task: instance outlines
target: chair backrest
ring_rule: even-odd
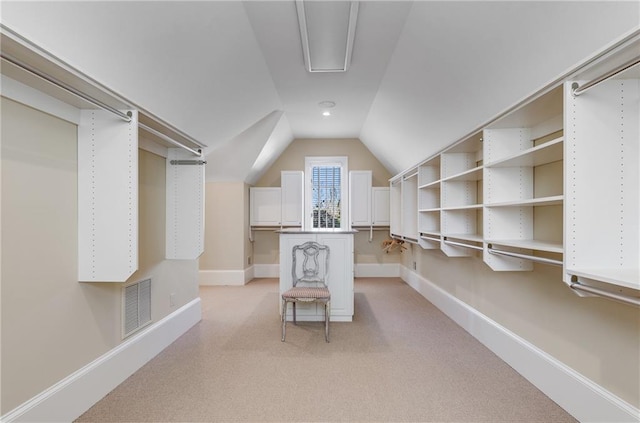
[[[311,285],[316,285],[320,284],[327,287],[330,251],[328,246],[312,241],[308,241],[301,245],[294,246],[292,250],[292,277],[293,287],[297,286],[300,282]]]

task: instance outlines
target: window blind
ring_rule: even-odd
[[[312,220],[313,228],[339,228],[341,216],[341,166],[313,166],[312,171]]]

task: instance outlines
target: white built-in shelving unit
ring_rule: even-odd
[[[469,256],[482,247],[483,157],[482,134],[478,133],[455,145],[441,154],[441,220],[442,236],[441,249],[449,257]]]
[[[484,261],[493,271],[531,271],[536,263],[563,266],[564,281],[580,295],[601,295],[640,306],[640,67],[637,52],[640,47],[640,40],[635,39],[602,60],[578,70],[521,105],[435,155],[391,179],[391,237],[414,241],[424,249],[441,251],[448,257],[474,256],[481,252]]]
[[[440,247],[441,237],[441,194],[440,157],[438,156],[431,160],[422,164],[418,168],[418,242],[421,247],[427,249],[436,249]]]
[[[484,215],[485,239],[484,260],[494,271],[532,271],[534,260],[562,265],[563,241],[563,176],[562,89],[558,87],[483,131],[485,158],[485,206]]]

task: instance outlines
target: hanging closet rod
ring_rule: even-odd
[[[492,254],[498,255],[502,255],[516,258],[520,258],[551,265],[562,266],[564,262],[557,260],[549,259],[547,258],[529,255],[512,252],[499,250],[494,249],[490,243],[488,246],[488,252]]]
[[[405,180],[407,180],[418,175],[418,172],[417,171],[413,173],[405,176],[403,176],[404,181]]]
[[[170,163],[172,165],[204,165],[207,163],[206,160],[171,160]]]
[[[127,122],[131,122],[131,117],[127,114],[85,94],[78,90],[55,78],[38,70],[27,64],[11,56],[4,53],[0,53],[0,57],[4,60],[58,87],[102,109],[110,112]]]
[[[451,241],[445,238],[443,241],[446,244],[468,248],[476,250],[483,251],[483,247],[479,246],[461,243],[459,242]]]
[[[441,240],[440,238],[433,236],[425,235],[421,235],[420,238],[426,240],[436,242],[440,242]]]
[[[195,150],[179,142],[156,130],[142,123],[138,122],[138,126],[142,129],[158,137],[167,142],[184,149],[192,153],[197,156],[202,156],[201,150]]]
[[[631,305],[640,306],[640,298],[628,296],[611,292],[579,283],[580,282],[572,282],[568,285],[571,289],[578,290],[615,300],[623,302]],[[572,280],[576,277],[572,276]]]
[[[117,116],[127,122],[131,122],[131,112],[125,113],[83,93],[67,84],[19,60],[8,54],[0,52],[0,57],[4,60],[18,67],[43,80],[60,88],[73,95]],[[139,122],[138,123],[139,127],[159,137],[165,141],[189,151],[198,156],[202,155],[201,150],[195,150]],[[203,145],[184,134],[180,134],[192,142],[197,145]]]
[[[582,94],[591,88],[601,83],[630,68],[640,64],[640,56],[635,58],[606,73],[603,75],[591,81],[586,83],[581,86],[576,82],[572,84],[572,93],[574,96],[578,96]]]

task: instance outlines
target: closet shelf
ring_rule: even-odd
[[[442,179],[442,182],[461,181],[477,181],[483,179],[483,167],[479,166],[474,168]]]
[[[439,189],[441,181],[442,180],[437,180],[419,186],[418,188],[421,189]]]
[[[543,206],[562,205],[564,197],[563,195],[556,195],[558,196],[543,197],[530,199],[509,201],[508,202],[490,203],[484,205],[487,207],[507,207],[530,206]]]
[[[431,213],[438,212],[442,209],[438,208],[428,208],[426,209],[420,209],[417,211],[422,212],[429,212]]]
[[[463,210],[467,210],[482,209],[483,205],[481,204],[474,204],[470,205],[466,205],[454,206],[444,207],[440,209],[443,211],[450,211]]]
[[[485,167],[490,168],[528,166],[538,166],[558,161],[563,160],[563,145],[564,137],[560,137],[537,146],[517,153],[511,156],[486,164]]]

